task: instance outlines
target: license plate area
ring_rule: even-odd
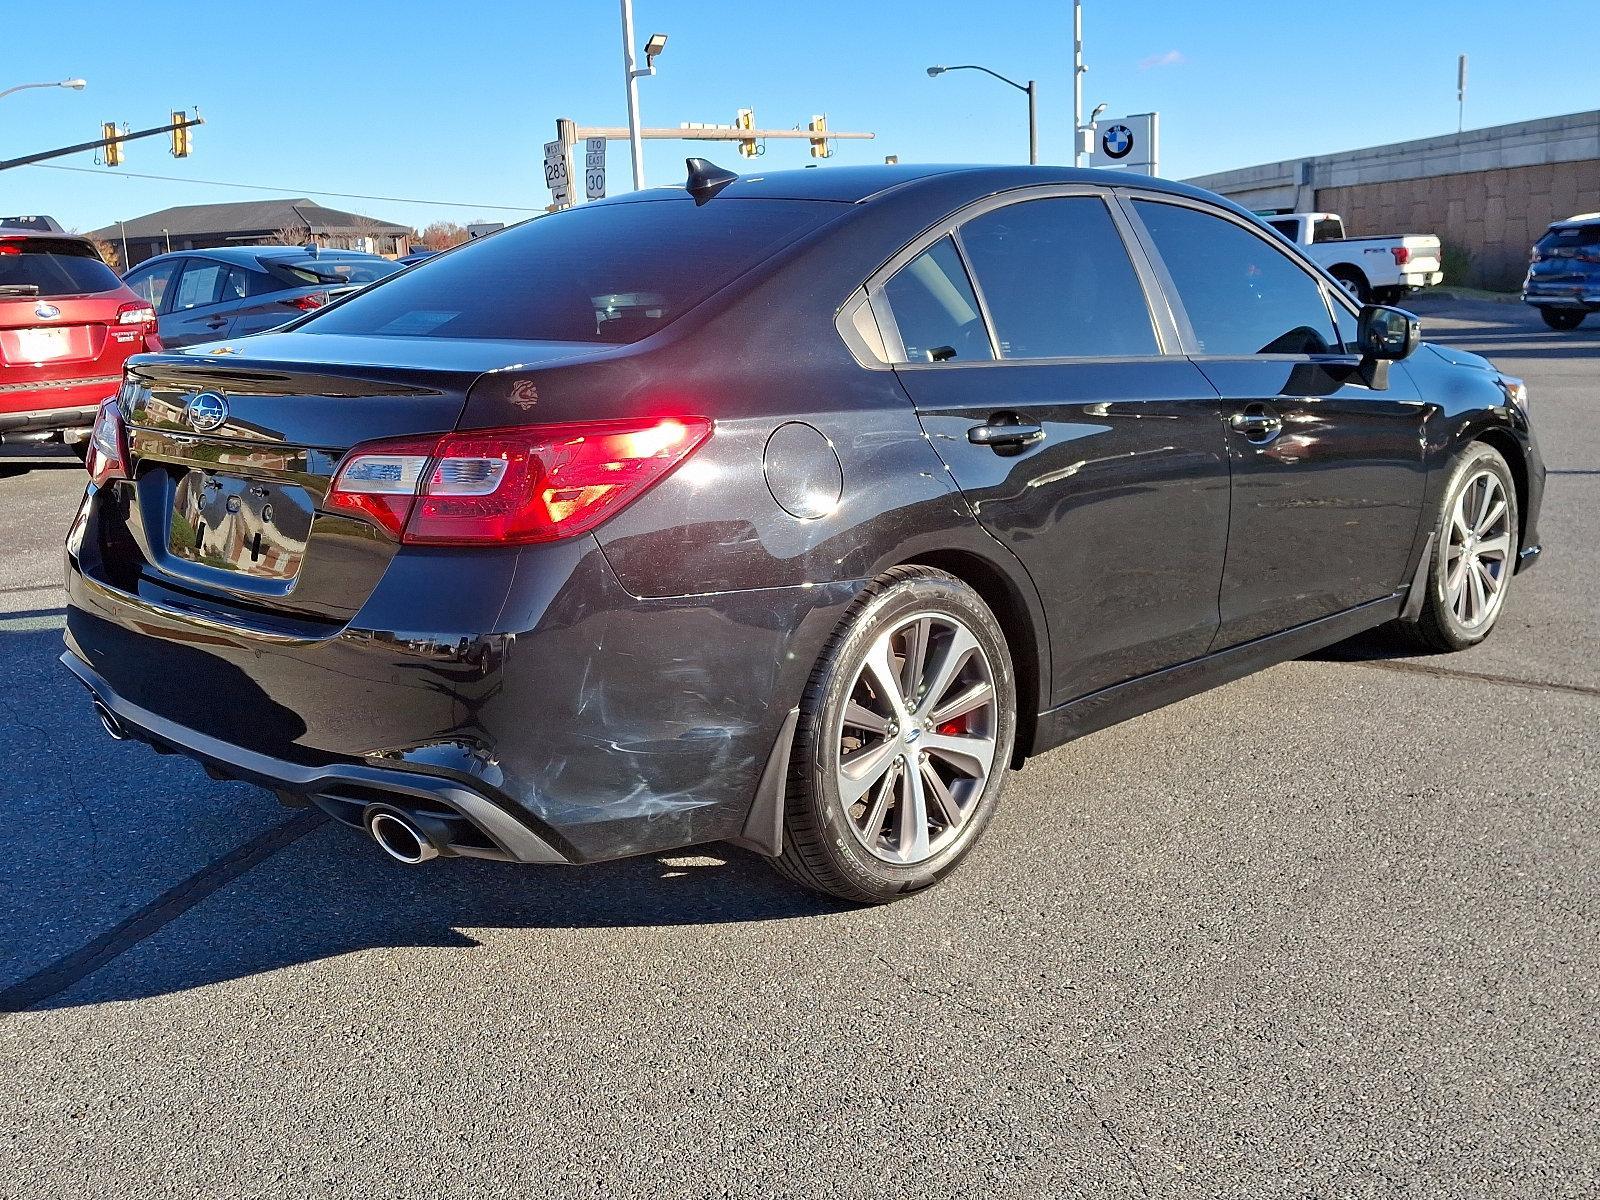
[[[12,335],[16,360],[23,363],[40,363],[71,356],[73,351],[71,330],[65,328],[16,329]]]
[[[201,470],[189,470],[173,492],[168,547],[170,555],[200,565],[260,579],[293,580],[302,566],[313,515],[312,497],[303,488]]]

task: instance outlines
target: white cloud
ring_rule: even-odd
[[[1148,57],[1140,61],[1139,66],[1140,70],[1179,65],[1187,61],[1186,57],[1177,49],[1172,49],[1162,53]]]

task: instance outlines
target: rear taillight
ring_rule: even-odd
[[[284,305],[302,311],[312,311],[326,305],[330,299],[326,292],[316,292],[308,294],[284,299],[279,302]]]
[[[326,498],[326,507],[371,520],[407,544],[498,545],[551,541],[587,532],[624,507],[686,459],[711,433],[712,421],[697,416],[636,421],[612,421],[453,433],[434,439],[402,439],[358,445],[344,458]]]
[[[135,302],[122,304],[118,310],[117,321],[118,325],[140,325],[152,331],[157,325],[157,316],[155,310],[148,305]]]
[[[91,434],[85,464],[94,485],[101,486],[114,480],[129,478],[125,431],[120,409],[115,398],[110,398],[101,403]]]
[[[1395,264],[1399,266],[1405,265],[1410,261],[1411,252],[1409,248],[1402,245],[1393,247],[1391,249]]]

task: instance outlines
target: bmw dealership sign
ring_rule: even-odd
[[[1151,113],[1104,118],[1094,123],[1091,140],[1091,166],[1098,168],[1118,168],[1151,175],[1159,174],[1159,114]]]

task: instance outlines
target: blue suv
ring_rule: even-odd
[[[1588,313],[1600,311],[1600,213],[1588,213],[1553,223],[1533,247],[1531,264],[1523,287],[1524,302],[1537,308],[1546,324],[1556,330],[1574,330],[1581,324]]]

